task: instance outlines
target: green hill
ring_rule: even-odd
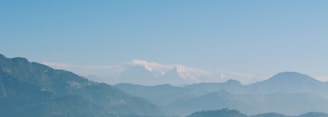
[[[93,82],[86,79],[71,72],[62,70],[57,70],[41,64],[27,61],[27,59],[18,57],[16,58],[7,58],[1,54],[0,57],[0,116],[9,117],[27,116],[34,117],[107,117],[114,116],[143,115],[154,116],[162,114],[157,107],[144,99],[131,96],[121,91],[106,84]]]

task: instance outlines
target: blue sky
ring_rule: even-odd
[[[164,64],[181,64],[198,68],[231,72],[239,72],[260,75],[271,75],[283,71],[297,71],[328,80],[328,52],[328,1],[324,0],[307,1],[303,0],[196,0],[116,0],[93,1],[67,0],[43,1],[22,1],[0,1],[0,53],[10,57],[22,56],[28,58],[32,61],[62,63],[78,65],[116,65],[129,62],[135,59],[153,61]]]

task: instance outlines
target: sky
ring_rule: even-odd
[[[328,48],[328,0],[316,0],[312,1],[306,0],[102,0],[97,1],[75,0],[56,0],[52,1],[32,0],[18,0],[16,1],[0,1],[0,53],[8,57],[26,57],[31,61],[52,64],[68,65],[82,68],[93,66],[93,70],[108,68],[114,68],[123,64],[130,63],[134,60],[141,60],[159,63],[165,65],[172,65],[176,64],[213,71],[217,71],[229,73],[240,73],[251,74],[255,76],[268,76],[285,71],[295,71],[311,75],[322,81],[328,81],[328,56],[327,52]],[[88,70],[75,70],[80,73],[88,71]]]

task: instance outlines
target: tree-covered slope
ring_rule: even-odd
[[[106,84],[90,81],[71,72],[53,69],[47,66],[38,63],[30,62],[24,58],[7,58],[0,54],[0,115],[8,117],[20,116],[47,117],[59,116],[62,117],[77,117],[75,116],[84,117],[100,117],[122,115],[156,115],[161,114],[157,107],[144,99],[131,96],[121,91]]]

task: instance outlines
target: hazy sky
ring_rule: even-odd
[[[197,68],[230,72],[237,72],[261,75],[271,75],[283,71],[297,71],[323,79],[328,80],[328,0],[322,0],[110,0],[98,1],[70,0],[55,0],[51,1],[37,0],[29,0],[13,1],[0,1],[0,53],[10,57],[22,56],[37,62],[62,63],[76,65],[115,65],[127,63],[136,59],[158,62],[162,64],[181,64]]]

